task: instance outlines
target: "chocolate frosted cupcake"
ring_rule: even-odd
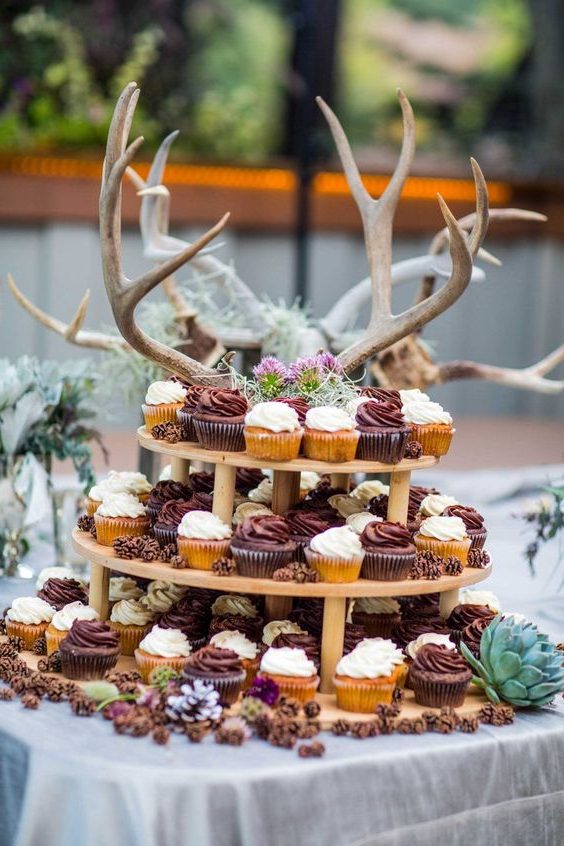
[[[227,614],[222,616],[212,618],[209,627],[208,634],[209,638],[222,631],[239,631],[254,642],[258,642],[263,622],[262,618],[252,618],[237,614]]]
[[[417,639],[421,635],[431,632],[448,636],[450,635],[450,630],[443,619],[439,616],[429,616],[414,617],[410,619],[402,620],[401,623],[393,627],[391,637],[403,650],[412,641]]]
[[[152,490],[147,503],[147,513],[153,525],[161,510],[166,503],[171,500],[189,500],[192,493],[191,488],[180,482],[173,480],[158,481]]]
[[[202,385],[193,385],[188,387],[187,386],[184,404],[177,412],[177,420],[181,427],[182,440],[192,442],[197,441],[196,433],[192,419],[198,405],[201,396],[207,388]]]
[[[295,552],[296,544],[290,540],[288,525],[282,517],[274,515],[272,516],[256,516],[245,519],[243,523],[237,526],[231,545],[231,552],[236,562],[239,574],[249,577],[270,578],[275,570],[287,564],[292,558]]]
[[[236,491],[246,497],[250,491],[258,487],[267,477],[261,470],[250,468],[237,468],[236,474],[235,485]]]
[[[490,617],[483,616],[475,619],[459,633],[458,645],[463,642],[477,659],[480,655],[480,647],[482,634],[494,619],[496,615]]]
[[[398,463],[403,457],[410,433],[409,426],[405,423],[400,409],[392,403],[369,400],[360,405],[356,411],[356,422],[360,435],[357,450],[357,459],[380,461],[386,463]]]
[[[306,400],[301,397],[279,397],[272,400],[275,402],[283,403],[294,409],[297,413],[300,425],[304,426],[306,415],[309,409],[309,406]]]
[[[295,649],[302,649],[305,653],[308,659],[312,661],[318,670],[320,665],[321,655],[320,644],[317,638],[309,634],[287,633],[284,632],[277,635],[272,642],[271,646],[276,649],[284,647]]]
[[[296,608],[289,612],[288,617],[290,621],[295,622],[303,629],[310,634],[318,638],[321,637],[323,621],[324,603],[322,599],[303,599]]]
[[[190,485],[194,494],[198,493],[211,494],[214,488],[215,475],[213,472],[201,471],[190,474]]]
[[[465,695],[472,677],[472,673],[465,661],[458,653],[443,646],[433,644],[429,644],[422,647],[417,653],[410,670],[410,681],[415,694],[415,701],[420,705],[439,708],[445,706],[460,707],[464,702]]]
[[[383,403],[388,403],[393,405],[401,410],[402,402],[399,391],[394,389],[389,389],[372,386],[365,386],[360,388],[360,396]]]
[[[77,680],[87,680],[103,678],[104,674],[115,666],[120,652],[120,637],[118,632],[111,629],[107,623],[99,621],[83,620],[77,619],[73,623],[68,633],[59,646],[59,650],[63,675],[70,679]]]
[[[40,591],[36,595],[58,611],[70,603],[77,602],[88,605],[88,596],[81,583],[74,579],[67,579],[49,578],[45,583]]]
[[[487,536],[487,532],[484,525],[484,518],[477,510],[472,507],[457,504],[448,506],[443,513],[448,516],[455,516],[461,518],[465,525],[467,534],[471,541],[470,549],[483,549]]]
[[[158,515],[153,527],[153,532],[162,549],[168,545],[172,545],[176,546],[177,532],[178,526],[185,514],[194,509],[191,500],[169,500],[163,506]]]
[[[244,429],[244,420],[248,408],[247,399],[236,389],[209,388],[202,393],[193,420],[197,438],[200,445],[206,449],[235,452],[245,450]]]
[[[186,637],[190,644],[192,651],[199,649],[206,643],[207,637],[208,618],[200,609],[182,600],[176,603],[167,611],[158,618],[157,624],[160,629],[171,629],[181,631]]]
[[[485,619],[490,623],[497,614],[486,606],[468,603],[457,605],[452,611],[446,622],[451,631],[451,638],[457,645],[460,641],[462,631],[472,623],[479,619]]]
[[[308,492],[302,501],[294,505],[294,510],[312,511],[331,526],[339,525],[343,525],[344,521],[335,508],[333,508],[329,501],[332,496],[346,493],[343,488],[333,487],[327,484],[320,484]]]
[[[346,623],[345,625],[343,649],[343,654],[347,654],[353,650],[361,641],[368,638],[368,634],[364,626],[358,625],[351,623]]]
[[[236,702],[246,677],[246,672],[238,655],[229,649],[222,649],[209,645],[200,649],[188,658],[184,666],[183,676],[190,683],[198,679],[211,683],[219,695],[221,704],[228,706]]]
[[[362,626],[366,629],[369,638],[381,637],[386,638],[390,637],[391,631],[401,623],[400,604],[394,598],[382,597],[366,597],[355,600],[351,614],[351,619],[354,624]]]
[[[304,550],[314,536],[323,532],[330,528],[330,523],[325,520],[319,514],[312,510],[308,510],[292,509],[284,514],[284,518],[288,526],[290,538],[296,545],[295,559],[305,563],[305,557]]]
[[[415,561],[416,551],[410,534],[407,528],[399,523],[383,521],[375,521],[368,524],[360,535],[360,541],[365,554],[361,570],[361,578],[390,581],[405,579]]]

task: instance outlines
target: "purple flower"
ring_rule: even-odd
[[[318,389],[323,381],[323,371],[318,360],[318,356],[312,356],[299,359],[291,365],[289,371],[291,380],[302,394],[309,395]]]
[[[279,696],[279,686],[271,679],[266,677],[256,676],[252,684],[248,689],[245,695],[259,699],[265,704],[271,706],[275,704]]]
[[[114,720],[118,717],[128,712],[132,706],[131,702],[120,700],[116,700],[107,705],[103,710],[103,714],[107,719]]]
[[[344,371],[339,359],[330,352],[321,352],[316,357],[321,368],[337,375],[342,375]]]
[[[152,687],[140,684],[136,687],[140,691],[140,695],[137,699],[137,704],[144,705],[152,709],[156,708],[160,703],[160,694],[158,690]]]
[[[267,356],[262,359],[258,365],[253,368],[253,374],[260,387],[262,394],[267,397],[274,397],[279,396],[288,379],[288,371],[285,365],[273,356]]]

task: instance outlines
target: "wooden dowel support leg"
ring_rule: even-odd
[[[324,608],[321,647],[321,681],[319,691],[323,693],[333,693],[333,679],[335,668],[343,653],[343,649],[347,601],[346,597],[326,597],[324,603]]]
[[[407,523],[408,503],[409,498],[410,480],[411,475],[410,471],[403,471],[391,474],[390,479],[390,486],[387,517],[388,521],[398,522],[405,524]]]
[[[331,486],[337,488],[343,488],[347,492],[349,491],[350,481],[350,474],[346,473],[332,473],[331,476]]]
[[[300,483],[300,473],[274,470],[273,473],[273,492],[272,511],[277,514],[282,514],[299,501]]]
[[[452,611],[459,603],[459,590],[455,588],[455,590],[440,592],[439,607],[441,617],[445,619],[449,617]]]
[[[97,611],[101,620],[107,620],[109,617],[109,603],[110,569],[99,564],[91,562],[90,568],[89,605]]]
[[[265,616],[267,621],[288,619],[287,618],[292,608],[292,597],[284,596],[273,596],[267,595],[265,598]]]
[[[212,512],[230,527],[232,521],[235,487],[236,467],[223,464],[217,464],[215,468],[215,476]]]
[[[185,484],[188,483],[190,474],[190,463],[189,459],[177,457],[172,457],[171,462],[171,477],[173,480],[181,482]]]

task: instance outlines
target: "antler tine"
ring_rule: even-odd
[[[551,380],[543,377],[564,361],[564,344],[536,364],[524,369],[503,368],[470,361],[456,361],[440,364],[438,371],[438,382],[442,383],[448,381],[458,379],[483,379],[515,388],[526,390],[531,390],[547,394],[556,394],[564,391],[564,380]]]
[[[483,173],[477,161],[471,156],[470,161],[473,174],[476,192],[476,204],[475,221],[468,239],[468,245],[471,256],[475,257],[479,250],[484,240],[487,233],[489,221],[489,202],[487,186]]]
[[[489,219],[492,220],[512,221],[519,220],[539,222],[547,222],[547,216],[543,214],[533,211],[515,208],[494,208],[489,210]],[[448,228],[446,226],[434,236],[429,249],[430,254],[438,254],[444,250],[448,242]],[[458,223],[461,228],[465,230],[470,229],[474,224],[477,212],[473,212],[459,219]]]
[[[400,155],[392,177],[381,197],[377,200],[373,199],[366,190],[363,183],[347,137],[337,117],[321,97],[316,98],[332,133],[351,193],[358,207],[362,220],[372,288],[372,307],[369,325],[376,325],[381,318],[391,314],[391,294],[392,230],[393,220],[403,185],[411,167],[415,150],[415,123],[412,108],[406,96],[398,88],[398,95],[403,115],[403,140]]]

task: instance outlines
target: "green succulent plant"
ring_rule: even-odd
[[[515,706],[539,707],[551,701],[557,693],[564,690],[564,670],[562,653],[531,623],[518,621],[513,615],[505,617],[497,616],[482,634],[480,644],[480,659],[475,658],[465,644],[461,644],[462,653],[474,671],[473,683],[483,688],[489,699],[497,704],[502,700]]]

